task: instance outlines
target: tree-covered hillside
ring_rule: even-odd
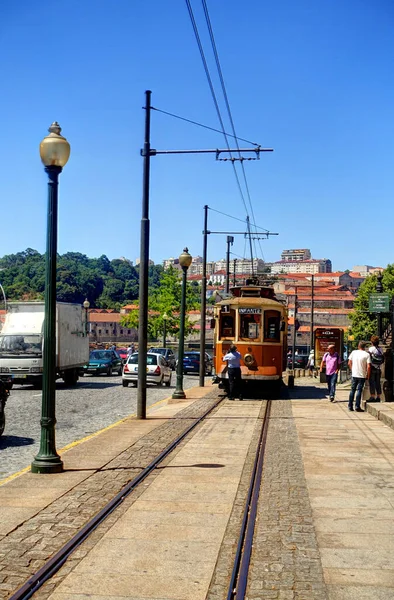
[[[125,260],[115,259],[111,261],[104,255],[98,258],[89,258],[83,254],[75,252],[69,252],[63,255],[58,255],[57,262],[57,301],[82,303],[87,297],[92,307],[109,308],[116,308],[133,301],[138,297],[138,268],[133,267]],[[22,252],[5,256],[0,259],[0,282],[4,288],[7,300],[34,300],[43,299],[44,295],[45,271],[45,255],[41,254],[35,250],[29,248]],[[149,283],[151,288],[158,287],[163,268],[160,264],[149,267]]]

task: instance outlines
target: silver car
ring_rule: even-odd
[[[146,377],[147,383],[152,383],[160,386],[164,383],[168,388],[171,385],[172,371],[164,357],[161,354],[148,352],[147,355],[147,373]],[[131,383],[135,386],[137,386],[138,380],[138,353],[135,353],[128,357],[127,361],[123,368],[122,379],[122,383],[123,387],[127,387]]]

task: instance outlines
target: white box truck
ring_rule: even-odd
[[[36,388],[40,389],[42,385],[43,361],[43,338],[45,309],[44,302],[13,302],[7,304],[7,312],[4,324],[0,334],[0,379],[20,384],[33,384]],[[89,361],[89,344],[83,308],[80,304],[64,303],[58,302],[56,306],[56,379],[62,378],[67,385],[75,385],[78,380],[80,368]]]

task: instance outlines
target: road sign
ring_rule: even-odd
[[[390,298],[389,294],[379,294],[370,294],[369,299],[369,311],[375,313],[385,313],[389,312],[389,304]]]

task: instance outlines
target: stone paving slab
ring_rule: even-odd
[[[55,600],[69,595],[90,593],[105,597],[116,595],[128,597],[132,588],[134,596],[146,599],[171,598],[186,600],[205,600],[228,521],[232,511],[249,446],[246,442],[252,438],[256,428],[261,406],[257,401],[250,413],[254,412],[254,424],[250,417],[237,416],[238,407],[227,402],[217,408],[214,414],[202,423],[190,441],[186,441],[138,498],[65,578],[48,598]],[[174,474],[178,466],[189,473],[187,477]],[[209,472],[209,482],[205,479],[202,464]],[[240,467],[229,476],[229,467],[234,465]],[[133,573],[132,581],[127,577],[127,573]],[[107,587],[111,578],[113,582],[112,588]],[[195,443],[196,436],[201,443]]]
[[[394,432],[367,412],[360,413],[347,411],[348,390],[338,389],[334,404],[325,399],[312,403],[299,397],[291,402],[299,438],[316,534],[329,600],[387,600],[394,597],[393,539],[394,519]]]
[[[62,457],[66,468],[64,473],[53,475],[24,474],[0,486],[1,523],[0,528],[0,598],[5,599],[38,569],[113,497],[201,414],[216,403],[218,396],[217,391],[209,387],[187,391],[189,401],[157,408],[152,419],[149,414],[146,421],[130,419],[85,441],[65,452]],[[146,487],[146,482],[132,494],[134,502]],[[93,457],[96,461],[94,470],[90,462]]]

